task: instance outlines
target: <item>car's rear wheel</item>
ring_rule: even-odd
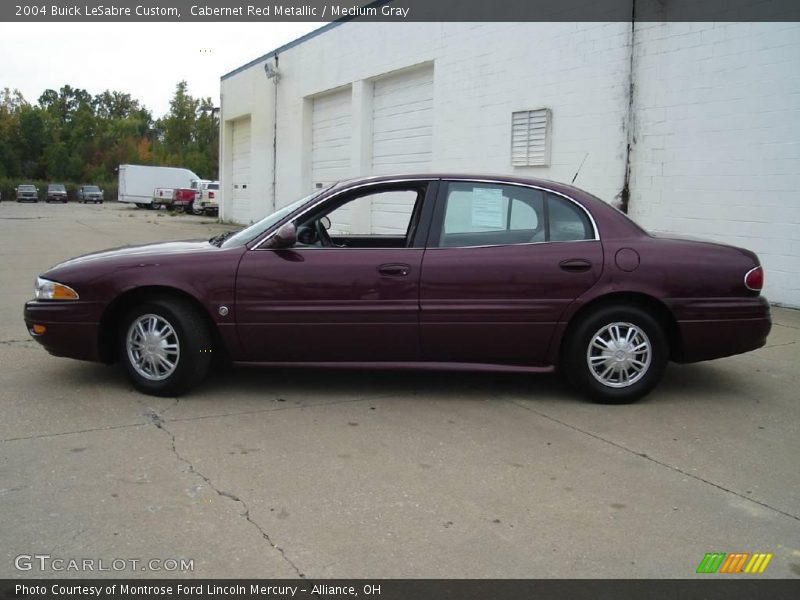
[[[159,396],[175,396],[183,394],[201,382],[207,374],[211,360],[212,338],[206,322],[194,307],[183,301],[171,298],[149,300],[130,311],[124,320],[119,337],[119,356],[135,388],[144,393]]]
[[[595,402],[618,404],[633,402],[649,393],[662,378],[669,356],[668,343],[662,327],[650,313],[637,306],[605,306],[582,318],[571,331],[566,347],[562,368],[575,386]]]

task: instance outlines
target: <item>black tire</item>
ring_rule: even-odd
[[[157,396],[180,396],[200,383],[207,375],[212,357],[212,337],[207,323],[195,308],[185,301],[173,298],[155,298],[133,308],[123,320],[118,336],[119,358],[135,388],[141,392]],[[174,370],[162,379],[155,380],[145,376],[135,367],[128,349],[128,338],[132,325],[144,315],[154,315],[168,324],[172,329],[177,340],[179,353],[175,362]],[[152,370],[151,366],[144,365],[143,368]]]
[[[637,306],[629,305],[605,306],[581,318],[570,331],[562,358],[561,371],[576,388],[594,402],[609,404],[624,404],[634,402],[649,393],[662,378],[669,358],[669,345],[664,331],[658,320],[647,311]],[[624,361],[625,353],[612,356],[610,350],[600,351],[600,344],[590,351],[595,354],[591,360],[596,365],[597,377],[593,374],[588,353],[595,336],[604,331],[606,335],[611,336],[611,330],[604,329],[618,323],[617,331],[627,334],[628,329],[635,335],[637,330],[644,335],[640,339],[649,345],[649,365],[644,354],[637,354],[631,357],[648,365],[638,373],[634,364],[628,369],[612,370],[605,383],[599,379],[609,363],[617,360]],[[632,383],[624,383],[622,370],[633,379]]]

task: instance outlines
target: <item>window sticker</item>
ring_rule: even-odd
[[[492,187],[494,188],[473,188],[472,197],[472,213],[471,218],[473,227],[493,229],[503,229],[505,225],[504,197],[501,189]]]

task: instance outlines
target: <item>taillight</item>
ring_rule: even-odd
[[[747,272],[744,278],[745,285],[749,290],[756,291],[762,291],[764,280],[764,275],[762,267],[758,266]]]
[[[214,192],[209,192],[209,198],[214,200],[215,196]]]

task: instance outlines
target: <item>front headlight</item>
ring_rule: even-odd
[[[79,299],[79,295],[73,289],[68,286],[39,277],[37,277],[35,288],[35,299],[40,300],[44,299],[51,300],[75,300]]]

